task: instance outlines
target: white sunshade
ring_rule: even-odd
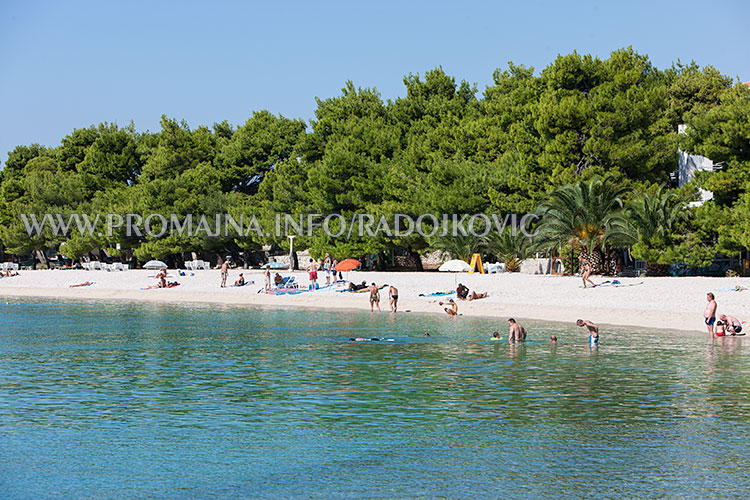
[[[159,269],[166,268],[167,266],[164,262],[156,260],[151,260],[146,263],[143,267],[145,269]]]
[[[471,266],[463,260],[455,259],[454,260],[450,260],[441,265],[438,270],[442,272],[468,272],[472,270]]]

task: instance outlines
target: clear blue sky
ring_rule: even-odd
[[[282,2],[46,1],[0,0],[0,161],[17,145],[37,142],[52,147],[73,130],[106,121],[126,126],[132,119],[139,131],[158,131],[161,114],[186,120],[192,128],[226,120],[235,125],[244,123],[253,111],[264,109],[293,118],[313,119],[316,99],[337,96],[348,79],[362,87],[376,87],[386,99],[405,95],[402,76],[442,66],[449,75],[477,84],[481,93],[490,82],[493,70],[511,61],[542,69],[558,55],[576,51],[606,58],[612,50],[631,45],[662,69],[679,60],[710,64],[729,76],[750,80],[747,27],[750,23],[750,3],[743,0],[695,1],[524,1],[502,2],[386,1],[364,2],[286,1]]]

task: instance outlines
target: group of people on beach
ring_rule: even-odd
[[[737,335],[742,334],[742,322],[734,316],[726,314],[722,314],[718,316],[719,320],[717,322],[717,310],[718,306],[713,293],[709,292],[707,295],[707,304],[704,310],[705,323],[709,334],[721,337],[727,335]]]

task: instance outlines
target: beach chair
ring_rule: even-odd
[[[184,262],[185,266],[185,269],[190,271],[194,270],[194,261],[186,261]]]
[[[204,261],[197,261],[200,262],[201,268],[205,270],[210,270],[211,268],[210,262]]]

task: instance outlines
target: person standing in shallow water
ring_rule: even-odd
[[[389,288],[389,302],[391,310],[393,313],[397,312],[398,300],[398,289],[391,285]]]
[[[371,312],[374,312],[374,306],[377,306],[378,312],[382,312],[381,311],[379,304],[380,297],[378,288],[374,282],[373,282],[369,288],[370,296],[369,298],[371,307]]]
[[[708,303],[704,310],[704,320],[707,327],[708,333],[713,336],[714,334],[714,326],[716,318],[717,303],[716,303],[714,294],[710,292],[706,294]]]
[[[527,333],[524,327],[516,322],[514,318],[508,318],[509,328],[509,333],[508,342],[521,342],[526,340]]]

